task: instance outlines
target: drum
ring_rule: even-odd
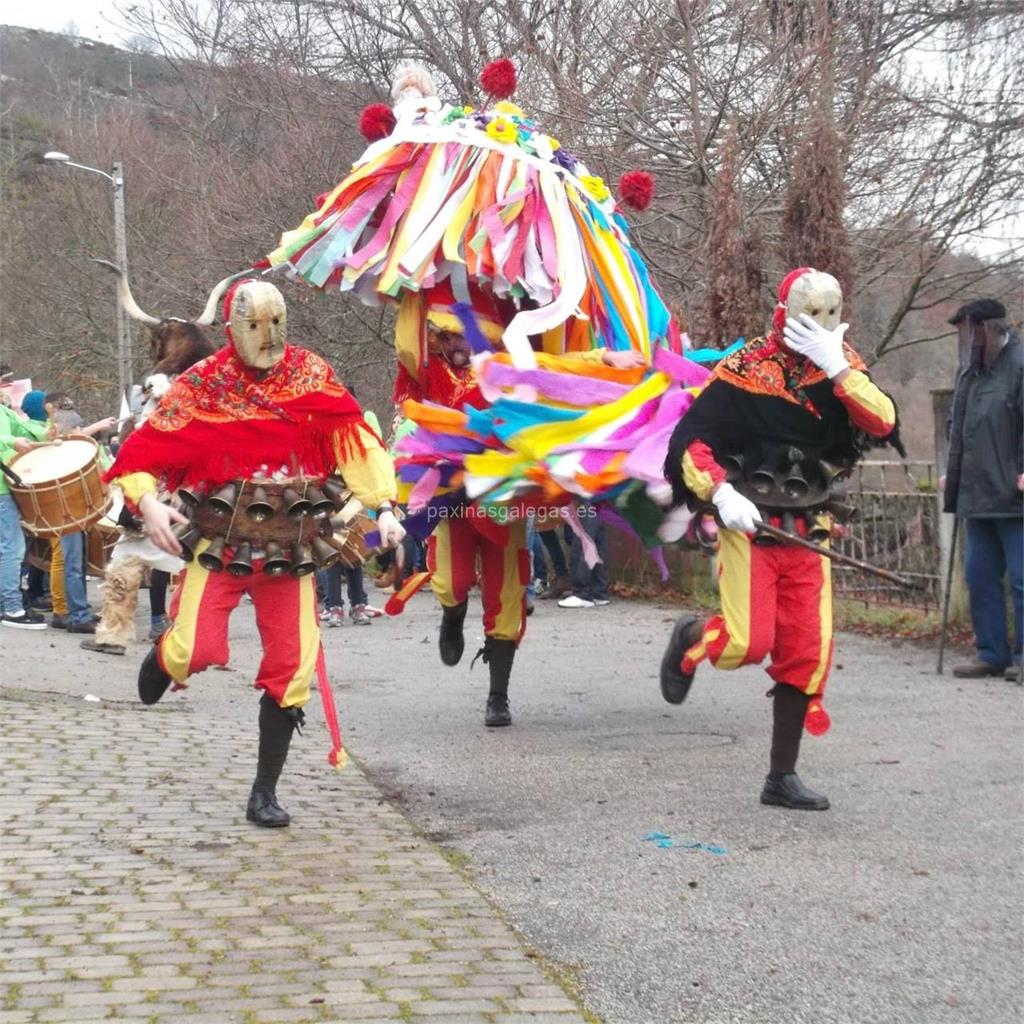
[[[8,466],[21,480],[20,486],[9,480],[10,491],[19,509],[25,530],[39,536],[55,537],[87,530],[105,514],[110,501],[101,479],[98,444],[89,437],[73,436],[56,442],[40,445],[17,455]]]
[[[365,511],[358,511],[344,525],[336,526],[334,536],[327,541],[340,552],[341,557],[340,561],[346,568],[353,568],[364,564],[377,549],[370,547],[366,541],[366,535],[377,531],[377,524]]]
[[[121,536],[121,530],[109,517],[104,516],[87,531],[86,538],[86,575],[96,577],[103,577],[112,551]]]

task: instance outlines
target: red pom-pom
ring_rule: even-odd
[[[371,142],[385,138],[390,135],[396,124],[396,119],[390,107],[383,103],[373,103],[363,109],[359,122],[359,129],[364,138]]]
[[[515,65],[508,58],[502,58],[491,62],[484,67],[480,75],[480,83],[486,93],[498,99],[507,99],[514,93],[517,83],[517,75]]]
[[[831,720],[821,703],[817,700],[810,700],[805,716],[804,726],[808,733],[814,736],[819,736],[825,734],[831,726]]]
[[[647,208],[654,197],[655,185],[653,176],[649,172],[638,170],[633,170],[624,173],[621,177],[619,183],[619,194],[623,203],[637,211],[641,211]]]

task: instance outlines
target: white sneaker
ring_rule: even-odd
[[[600,607],[607,606],[611,603],[609,599],[595,599],[594,604]]]
[[[593,608],[596,602],[581,598],[575,594],[571,594],[566,597],[558,601],[558,606],[562,608],[578,609],[585,608]]]

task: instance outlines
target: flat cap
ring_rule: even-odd
[[[1006,313],[1004,305],[995,299],[984,298],[960,306],[949,320],[948,323],[955,325],[966,319],[973,323],[977,323],[994,319],[1005,319]]]

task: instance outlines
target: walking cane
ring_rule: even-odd
[[[947,638],[949,609],[957,543],[961,520],[957,515],[954,520],[946,578],[940,639],[940,645],[938,657],[937,674],[943,676],[944,658],[945,649]]]

